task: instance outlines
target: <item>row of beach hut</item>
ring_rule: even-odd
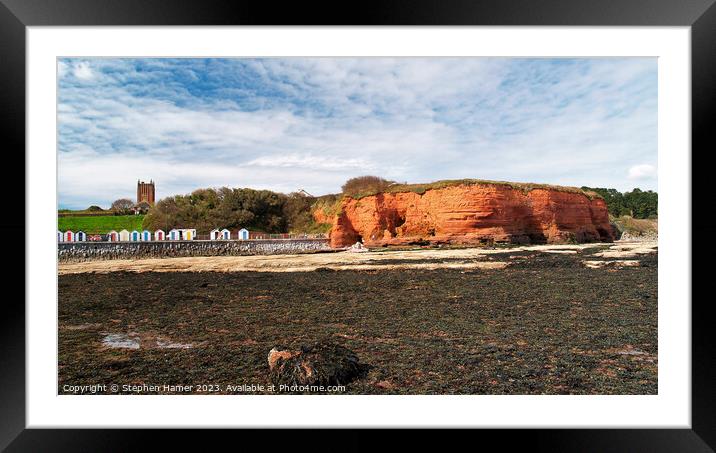
[[[141,231],[133,230],[135,231],[122,230],[118,232],[113,230],[106,235],[106,240],[110,242],[141,242],[175,240],[195,240],[197,236],[195,229],[173,229],[166,233],[162,230],[156,230],[153,233],[147,230]],[[69,230],[64,232],[57,230],[57,238],[58,242],[83,242],[87,241],[87,237],[86,233],[81,231],[75,232]],[[232,240],[232,234],[229,229],[216,229],[211,231],[210,236],[210,240]],[[235,236],[237,240],[249,240],[249,231],[245,229],[240,229]]]

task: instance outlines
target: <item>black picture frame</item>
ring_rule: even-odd
[[[26,26],[194,25],[491,25],[570,26],[691,26],[692,102],[692,207],[702,206],[698,223],[683,218],[684,228],[691,228],[693,237],[710,239],[715,228],[706,199],[708,177],[704,157],[716,148],[710,129],[716,114],[716,0],[665,1],[661,0],[509,0],[477,1],[394,0],[345,4],[322,2],[263,2],[208,0],[199,1],[145,0],[0,0],[0,123],[3,130],[4,167],[17,169],[3,182],[13,214],[2,220],[2,237],[20,238],[25,236],[25,203],[19,203],[18,187],[24,187],[25,163],[25,76]],[[7,292],[2,304],[0,360],[0,447],[12,451],[121,451],[142,450],[158,440],[165,449],[173,445],[207,447],[225,442],[247,446],[256,441],[267,446],[283,440],[270,440],[266,433],[242,433],[239,440],[231,431],[207,430],[202,431],[97,429],[93,430],[25,429],[25,299]],[[606,451],[714,451],[716,444],[716,344],[709,312],[710,298],[706,292],[692,304],[692,429],[573,429],[460,432],[443,437],[475,445],[524,445],[531,450]],[[372,449],[377,446],[368,431],[333,430],[309,436],[311,449],[330,450]],[[714,288],[714,279],[700,279],[710,266],[697,266],[696,256],[708,256],[714,246],[700,243],[698,250],[692,249],[692,287]],[[11,282],[24,295],[25,265],[5,268],[6,290]],[[413,430],[401,439],[402,450],[425,444],[433,433]],[[25,243],[20,240],[5,240],[4,249],[17,265],[25,252]],[[293,433],[283,437],[289,443]]]

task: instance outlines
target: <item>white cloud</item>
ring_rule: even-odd
[[[94,74],[88,62],[79,62],[74,65],[73,70],[73,75],[78,78],[84,80],[89,80],[93,78]]]
[[[655,178],[657,174],[657,169],[653,165],[645,164],[641,164],[639,165],[635,165],[629,168],[628,175],[629,180],[641,180]]]
[[[375,174],[399,181],[415,182],[467,177],[631,189],[632,172],[625,178],[623,167],[656,161],[656,59],[534,60],[483,58],[388,59],[384,58],[293,58],[287,59],[185,60],[148,59],[66,60],[58,63],[58,72],[75,76],[60,79],[59,105],[60,203],[71,208],[103,203],[132,194],[135,179],[155,179],[159,197],[222,185],[292,191],[301,188],[315,194],[335,192],[348,177]],[[652,178],[641,179],[648,189],[656,189],[655,170]]]

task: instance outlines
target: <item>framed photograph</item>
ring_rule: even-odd
[[[701,268],[692,264],[692,209],[706,190],[691,160],[710,144],[707,122],[713,116],[716,9],[711,0],[683,5],[644,1],[605,5],[586,2],[502,2],[498,6],[455,1],[437,10],[429,3],[366,5],[349,17],[293,7],[277,11],[252,4],[147,2],[135,3],[3,1],[0,10],[7,154],[24,190],[24,221],[7,222],[8,248],[25,257],[23,298],[7,298],[4,325],[1,446],[9,451],[138,449],[153,433],[183,444],[222,432],[139,431],[135,428],[331,428],[325,440],[344,449],[367,448],[369,428],[481,428],[480,435],[500,439],[508,427],[531,449],[602,451],[710,451],[716,446],[713,341],[705,302],[692,303],[692,279]],[[408,444],[421,445],[426,434],[417,431]]]

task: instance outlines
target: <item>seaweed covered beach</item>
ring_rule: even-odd
[[[370,265],[356,268],[320,265],[307,270],[271,271],[252,270],[194,271],[88,271],[59,273],[59,394],[75,394],[82,385],[105,385],[97,393],[269,393],[268,352],[276,345],[296,348],[319,341],[330,341],[353,351],[369,371],[340,390],[349,394],[657,394],[657,249],[630,253],[604,244],[577,247],[496,250],[488,254],[422,255],[375,253]],[[504,263],[504,266],[479,266],[470,263]],[[417,261],[432,264],[424,268],[413,266]]]

